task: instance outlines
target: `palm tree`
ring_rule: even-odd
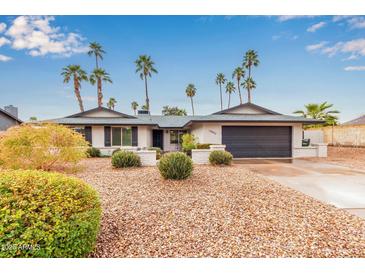
[[[110,76],[104,69],[98,68],[99,69],[94,69],[91,75],[90,76],[90,83],[93,85],[97,84],[97,88],[98,106],[99,108],[102,107],[102,101],[103,97],[102,90],[102,82],[107,82],[112,83]]]
[[[139,72],[140,74],[141,79],[145,81],[145,87],[146,105],[148,112],[150,109],[149,99],[148,92],[147,77],[151,77],[153,72],[154,73],[158,73],[158,72],[154,67],[154,62],[152,61],[150,56],[144,55],[140,55],[136,61],[135,62],[137,68],[135,73]]]
[[[117,102],[115,98],[111,97],[108,102],[107,105],[108,108],[114,110],[115,106],[115,105]]]
[[[334,114],[338,114],[341,113],[337,110],[331,110],[329,109],[333,107],[333,104],[329,104],[326,102],[319,104],[312,103],[305,105],[305,110],[298,110],[294,112],[294,114],[298,114],[306,118],[309,118],[322,120],[326,121],[326,125],[336,125],[338,121],[338,117]]]
[[[133,101],[131,104],[131,106],[134,112],[134,115],[136,115],[136,112],[139,105],[136,101]]]
[[[247,89],[248,95],[248,102],[251,103],[251,90],[255,89],[256,88],[256,84],[254,80],[253,81],[252,77],[248,77],[242,84],[242,87],[246,89]]]
[[[223,108],[222,91],[222,83],[223,85],[226,81],[225,75],[222,73],[218,73],[216,77],[216,81],[215,79],[217,85],[219,85],[220,89],[220,95],[221,111]]]
[[[196,88],[194,85],[195,84],[189,84],[186,89],[186,91],[185,91],[187,96],[190,97],[191,101],[192,109],[193,116],[195,115],[194,110],[193,98],[196,94],[197,89]]]
[[[226,94],[227,92],[229,96],[228,103],[228,109],[230,106],[231,93],[235,92],[235,86],[233,82],[232,81],[228,81],[226,87]]]
[[[260,63],[257,52],[251,49],[247,51],[244,57],[243,64],[243,65],[247,70],[248,68],[248,78],[251,78],[251,70],[252,66],[253,66],[257,67]],[[250,94],[250,90],[248,90],[248,97]]]
[[[103,54],[107,53],[102,49],[102,47],[99,43],[95,42],[91,42],[89,45],[89,49],[88,54],[90,56],[94,55],[95,57],[96,62],[96,66],[97,70],[99,68],[98,63],[98,59],[104,60],[103,59]]]
[[[80,92],[81,84],[82,81],[88,81],[88,77],[85,71],[81,69],[82,68],[78,65],[70,65],[68,66],[63,68],[61,75],[63,76],[63,79],[64,83],[68,83],[71,79],[71,77],[73,78],[74,90],[75,95],[78,101],[81,113],[82,111],[83,113],[84,109],[83,104]]]
[[[245,73],[245,72],[243,68],[241,67],[237,67],[234,71],[232,75],[233,80],[235,78],[237,82],[237,85],[239,94],[240,104],[242,104],[242,98],[240,90],[240,82],[243,77],[244,79]]]

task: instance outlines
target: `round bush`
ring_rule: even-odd
[[[198,149],[210,149],[210,145],[212,144],[198,143],[196,147]]]
[[[226,151],[212,151],[209,156],[209,162],[213,165],[230,165],[232,161],[233,157],[232,154]]]
[[[193,163],[190,157],[188,157],[185,153],[179,152],[175,152],[169,153],[163,155],[160,160],[158,166],[160,173],[164,179],[168,179],[181,180],[190,177],[193,169]]]
[[[82,180],[57,173],[50,173],[42,171],[17,170],[13,171],[0,172],[0,257],[84,257],[93,250],[99,229],[101,211],[99,199],[96,191]]]
[[[113,166],[117,168],[136,167],[142,166],[141,165],[141,160],[139,156],[133,152],[129,151],[122,151],[124,150],[116,152],[112,155],[112,159],[111,161]]]
[[[118,152],[122,150],[120,148],[116,148],[118,149],[113,150],[112,155],[113,155]]]
[[[91,158],[95,157],[99,157],[101,156],[101,152],[100,149],[92,147],[87,149],[87,153],[88,157],[92,157]]]

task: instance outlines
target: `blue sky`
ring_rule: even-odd
[[[166,105],[182,107],[191,112],[190,102],[185,94],[185,87],[192,82],[197,87],[196,104],[196,114],[208,114],[219,110],[219,89],[214,80],[217,73],[222,72],[230,79],[234,68],[241,65],[246,50],[253,49],[258,52],[261,65],[253,70],[253,77],[257,84],[257,89],[253,91],[253,103],[290,115],[294,110],[303,108],[304,103],[331,101],[340,112],[341,121],[352,119],[364,113],[365,91],[365,19],[361,17],[318,16],[314,17],[283,16],[87,16],[26,17],[0,16],[0,52],[1,106],[12,104],[19,107],[20,118],[27,120],[31,115],[42,119],[59,117],[78,112],[78,107],[71,84],[64,85],[60,74],[62,67],[71,64],[79,64],[89,73],[94,67],[94,59],[87,56],[85,52],[90,41],[96,41],[102,44],[107,52],[101,66],[112,75],[113,83],[104,85],[104,106],[109,97],[115,97],[117,101],[116,110],[132,114],[130,103],[135,100],[142,105],[144,101],[144,84],[135,72],[134,60],[141,54],[149,54],[155,62],[158,74],[153,76],[149,85],[152,113],[160,114],[162,106]],[[96,88],[84,82],[81,92],[87,109],[96,106]],[[239,104],[238,94],[234,94],[231,105]]]

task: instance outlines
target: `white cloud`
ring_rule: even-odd
[[[311,18],[315,16],[298,15],[280,15],[282,16],[278,16],[278,21],[281,22],[282,22],[295,19],[306,18]]]
[[[0,62],[7,62],[13,59],[11,57],[0,54]]]
[[[347,16],[339,15],[341,16],[333,16],[332,21],[334,22],[338,22],[348,18],[352,16],[345,15]]]
[[[348,20],[347,21],[350,27],[350,28],[355,29],[361,29],[365,28],[365,18],[363,17],[355,16],[357,17],[353,17]]]
[[[4,37],[0,37],[0,47],[1,47],[6,44],[10,44],[10,40],[8,40],[8,39]]]
[[[349,67],[345,67],[344,70],[347,71],[365,71],[365,66],[347,66]]]
[[[34,56],[44,56],[48,54],[59,56],[67,57],[77,53],[82,53],[87,51],[87,47],[84,43],[85,38],[76,33],[62,33],[60,27],[53,26],[52,24],[55,18],[51,16],[18,16],[13,22],[5,33],[11,42],[11,47],[17,50],[26,50],[29,55]]]
[[[0,23],[0,33],[4,32],[6,28],[6,24],[4,23]]]
[[[326,24],[326,23],[322,21],[318,23],[313,25],[308,28],[307,29],[308,32],[314,32],[321,28],[323,28]]]
[[[319,43],[306,46],[306,50],[310,52],[315,51],[316,51],[323,48],[328,42],[324,41],[323,41]]]

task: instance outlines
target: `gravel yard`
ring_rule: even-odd
[[[365,257],[365,222],[359,218],[339,209],[319,202],[300,193],[263,178],[247,170],[241,164],[228,167],[195,166],[192,179],[178,182],[162,180],[156,167],[148,167],[120,170],[112,169],[109,158],[100,159],[88,159],[83,162],[85,170],[76,175],[85,180],[99,191],[102,200],[103,212],[102,226],[96,250],[92,257]]]

